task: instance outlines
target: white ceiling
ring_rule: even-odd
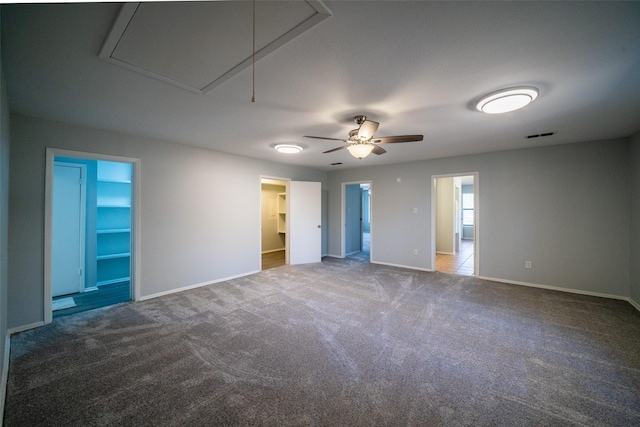
[[[640,131],[640,2],[440,2],[324,1],[332,15],[256,62],[255,74],[256,103],[252,103],[252,69],[247,67],[205,94],[196,93],[103,60],[98,56],[122,5],[114,3],[2,5],[2,65],[12,111],[45,118],[162,139],[247,156],[329,170],[348,167],[401,162],[547,145],[626,137]],[[381,123],[376,135],[424,134],[424,141],[384,146],[388,153],[357,160],[344,150],[325,155],[321,152],[339,146],[340,142],[306,139],[303,134],[342,138],[355,126],[351,118],[358,113]],[[529,107],[502,115],[485,115],[472,108],[478,97],[501,88],[522,85],[539,87],[540,95]],[[239,7],[231,32],[211,32],[211,45],[224,41],[225,46],[213,61],[230,61],[229,56],[252,45],[251,2],[224,3],[225,8]],[[206,42],[207,32],[196,32],[179,13],[190,5],[170,7],[176,27],[169,23],[137,30],[159,34],[157,39],[166,43],[168,33],[185,40],[194,33],[194,45]],[[293,156],[277,153],[271,146],[277,143],[299,143],[306,149]],[[260,22],[260,0],[256,9],[256,39],[269,32],[269,22]],[[178,54],[169,65],[196,66]],[[526,135],[555,132],[551,137],[527,139]],[[263,20],[277,19],[265,14]]]

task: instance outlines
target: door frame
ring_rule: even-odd
[[[345,214],[346,206],[346,186],[356,184],[369,184],[371,193],[369,200],[370,210],[370,218],[369,216],[370,229],[369,233],[370,237],[369,257],[369,261],[373,262],[373,247],[374,249],[373,240],[373,230],[374,226],[373,217],[373,184],[372,180],[361,180],[357,181],[342,182],[341,187],[341,216],[340,239],[341,244],[340,255],[341,259],[346,257],[346,212]]]
[[[436,179],[441,178],[454,177],[473,176],[474,184],[474,240],[474,276],[479,277],[480,273],[479,256],[480,226],[479,203],[479,171],[469,172],[442,174],[431,175],[431,262],[432,270],[436,272],[436,206],[437,202],[436,195]]]
[[[141,252],[140,248],[141,242],[141,205],[140,201],[141,193],[141,159],[126,157],[76,151],[46,147],[45,177],[44,238],[44,281],[43,285],[44,291],[44,324],[52,323],[52,228],[53,182],[54,160],[56,156],[94,160],[102,160],[132,164],[132,173],[131,240],[131,261],[130,293],[133,301],[138,301],[140,297],[141,277]]]
[[[259,271],[262,271],[262,205],[261,201],[262,195],[262,189],[263,181],[277,181],[284,184],[286,197],[286,212],[289,216],[290,209],[289,208],[290,199],[289,190],[290,178],[275,177],[275,176],[260,175],[259,180],[259,194],[260,206],[258,218],[259,223],[259,247],[258,249]],[[285,224],[285,265],[289,265],[289,252],[290,244],[289,246],[290,232],[289,228],[290,222],[288,216]]]
[[[80,169],[81,173],[80,210],[79,214],[81,226],[80,227],[79,239],[81,243],[80,246],[80,271],[81,269],[79,289],[78,292],[83,292],[86,288],[85,279],[86,267],[85,269],[86,255],[86,205],[87,183],[87,169],[86,165],[77,163],[72,163],[64,161],[54,161],[54,180],[55,178],[55,166],[74,167]],[[52,219],[52,228],[53,226],[53,216]],[[53,248],[53,239],[51,242]]]

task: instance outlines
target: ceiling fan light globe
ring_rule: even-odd
[[[374,148],[374,144],[352,144],[346,147],[349,151],[352,156],[359,159],[362,159],[366,157],[371,153]]]

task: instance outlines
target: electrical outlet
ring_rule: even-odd
[[[413,208],[413,213],[416,214],[418,213],[418,208],[416,207]]]
[[[532,262],[530,261],[525,261],[525,268],[527,269],[531,269],[532,267]]]
[[[418,250],[416,249],[414,249],[414,255],[418,255]]]

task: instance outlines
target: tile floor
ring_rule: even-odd
[[[456,255],[436,254],[436,270],[441,272],[465,275],[472,276],[474,273],[474,242],[471,240],[462,240],[460,246],[460,250]]]

